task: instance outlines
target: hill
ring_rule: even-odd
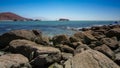
[[[2,12],[4,13],[0,13],[0,20],[9,20],[18,21],[22,21],[29,20],[31,19],[25,18],[23,17],[14,13],[10,12]]]

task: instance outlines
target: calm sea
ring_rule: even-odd
[[[87,27],[96,26],[105,25],[114,24],[114,21],[28,21],[24,22],[20,21],[15,22],[9,21],[0,21],[0,34],[2,34],[9,31],[13,30],[24,29],[30,30],[34,29],[41,30],[45,36],[46,35],[51,36],[59,34],[65,34],[70,35],[76,32],[77,31],[73,31],[78,29],[80,28]]]

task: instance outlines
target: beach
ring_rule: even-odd
[[[120,26],[117,22],[117,24],[111,24],[115,22],[111,21],[108,22],[104,21],[100,23],[100,21],[95,22],[97,21],[89,23],[81,22],[80,23],[76,22],[61,22],[48,25],[49,23],[53,23],[52,22],[46,23],[39,22],[34,24],[33,22],[29,24],[30,23],[23,22],[25,23],[21,23],[17,22],[13,24],[13,22],[5,23],[0,23],[0,26],[2,26],[0,30],[4,32],[2,33],[1,31],[0,40],[0,64],[1,68],[5,66],[8,68],[12,68],[10,67],[17,68],[15,67],[20,68],[24,67],[27,68],[73,68],[71,67],[78,68],[104,68],[102,67],[109,68],[120,68],[120,42]],[[44,30],[42,30],[42,28],[49,32],[47,32],[47,34],[44,33]],[[8,30],[5,29],[5,30],[2,28],[8,28]],[[49,34],[52,33],[52,36],[50,35]],[[14,27],[15,29],[11,28]],[[5,24],[6,26],[6,27],[4,26]]]

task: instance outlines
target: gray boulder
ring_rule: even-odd
[[[66,35],[56,35],[58,36],[54,36],[52,39],[54,45],[61,44],[65,44],[70,43],[69,37]]]
[[[12,31],[5,33],[4,34],[0,36],[0,48],[3,48],[9,44],[9,42],[13,41],[11,40],[20,39],[24,39],[36,42],[44,45],[45,44],[49,42],[46,42],[44,39],[43,41],[42,33],[40,31],[36,30],[31,30],[33,31],[29,30],[15,30],[13,31]]]
[[[115,54],[107,45],[103,44],[103,45],[95,47],[94,49],[104,54],[110,58],[113,59],[115,58]]]
[[[114,40],[110,38],[104,38],[100,40],[103,44],[105,44],[111,48],[113,50],[117,49],[119,46],[118,45],[118,41]]]
[[[30,60],[32,65],[39,66],[44,66],[44,65],[52,63],[60,60],[61,58],[61,53],[59,49],[52,47],[48,47],[36,44],[36,43],[26,40],[14,40],[10,42],[10,49],[9,50],[14,53],[20,53],[27,57],[28,59],[29,57],[29,61]],[[40,63],[35,63],[38,62]]]
[[[116,36],[119,41],[120,39],[120,28],[114,28],[110,30],[106,33],[107,38],[108,37],[112,37]]]
[[[64,64],[65,64],[65,68],[120,68],[119,66],[110,59],[103,54],[97,51],[93,50],[89,49],[91,50],[87,50],[75,55],[72,59],[67,60]]]
[[[83,32],[78,32],[74,34],[75,37],[82,42],[86,44],[89,44],[93,41],[97,41],[97,39],[92,35],[91,31],[87,31]]]
[[[56,45],[56,48],[58,48],[62,51],[60,52],[72,53],[73,54],[74,53],[74,49],[71,47],[67,45],[59,44],[61,45]]]
[[[20,54],[8,54],[0,56],[0,68],[22,68],[23,67],[28,68],[32,68],[29,63],[28,59],[22,55]]]

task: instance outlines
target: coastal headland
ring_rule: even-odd
[[[44,36],[41,31],[37,30],[13,30],[9,32],[3,33],[5,34],[0,35],[0,68],[43,68],[120,68],[120,25],[118,24],[116,25],[108,25],[98,26],[94,26],[90,28],[83,28],[71,36],[68,36],[64,34],[51,37],[47,36]]]

